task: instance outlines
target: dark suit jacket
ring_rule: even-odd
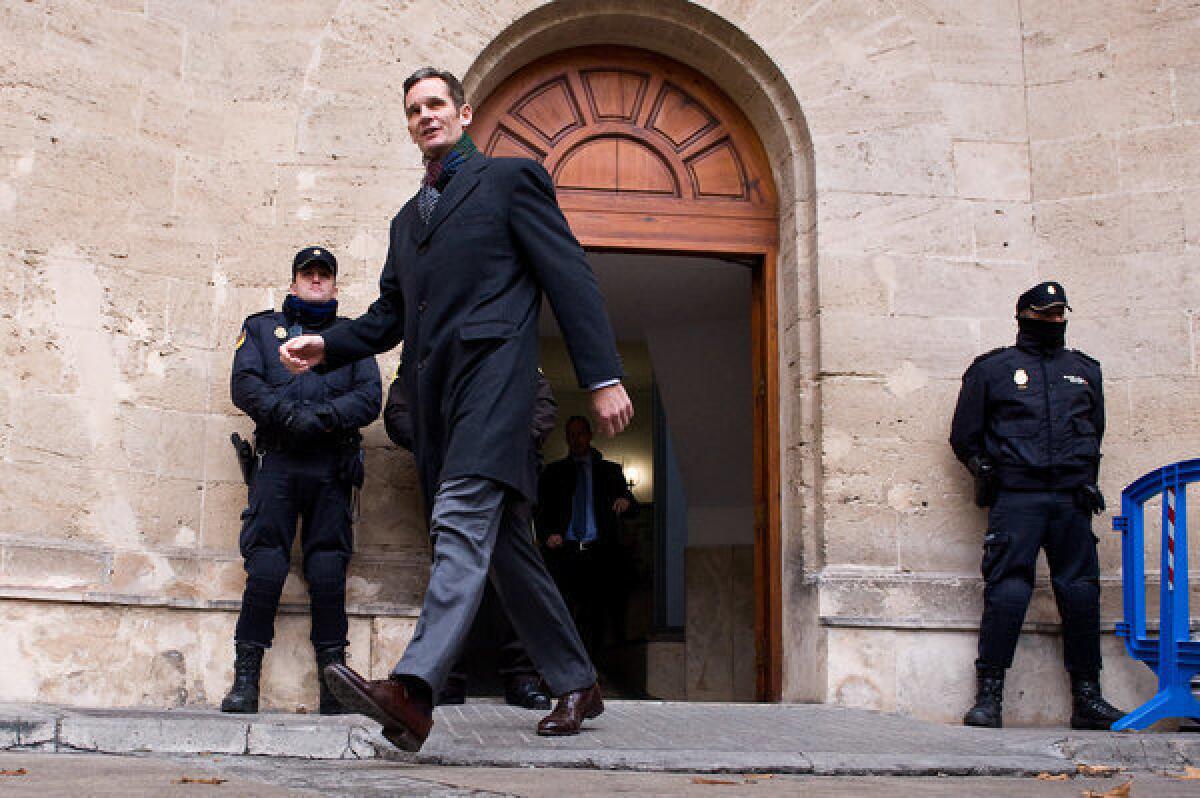
[[[547,465],[542,474],[539,486],[538,536],[542,540],[553,534],[566,535],[571,519],[576,479],[577,467],[573,459],[569,456]],[[602,459],[601,453],[592,448],[592,480],[593,506],[599,543],[606,546],[619,544],[619,517],[611,508],[617,498],[626,498],[632,504],[626,514],[636,513],[637,503],[628,485],[620,464]]]
[[[537,162],[518,158],[489,158],[477,153],[466,161],[446,187],[427,226],[420,221],[414,197],[392,220],[389,251],[380,280],[380,296],[361,318],[334,326],[325,336],[327,368],[391,348],[405,340],[402,380],[415,412],[413,449],[425,497],[429,507],[442,480],[475,475],[504,483],[532,500],[536,493],[535,479],[528,466],[538,358],[538,321],[543,291],[553,307],[582,387],[622,376],[615,340],[593,273],[556,202],[551,178]]]

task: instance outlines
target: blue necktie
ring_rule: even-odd
[[[573,538],[581,542],[585,541],[588,533],[587,524],[587,500],[588,502],[585,466],[580,463],[576,463],[576,476],[573,502],[571,528]]]

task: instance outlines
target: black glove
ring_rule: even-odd
[[[1103,512],[1106,508],[1106,503],[1103,495],[1097,484],[1090,483],[1080,486],[1076,492],[1076,501],[1083,510],[1092,514],[1098,514]]]
[[[273,425],[284,428],[289,427],[289,420],[299,405],[296,401],[285,399],[277,402],[272,410],[270,414],[270,421]]]
[[[288,416],[286,425],[288,432],[299,437],[314,437],[329,431],[325,421],[318,411],[318,407],[304,401]]]

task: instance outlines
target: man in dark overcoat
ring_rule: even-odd
[[[413,74],[403,84],[409,133],[426,158],[423,186],[392,220],[388,254],[380,280],[380,296],[362,317],[317,335],[300,337],[280,347],[280,359],[291,369],[328,368],[405,343],[403,382],[414,409],[414,449],[421,486],[431,512],[434,562],[415,636],[388,679],[367,682],[347,667],[334,665],[325,672],[330,686],[348,705],[382,723],[384,737],[405,750],[419,750],[432,727],[432,703],[461,649],[489,577],[537,668],[560,701],[538,725],[539,735],[569,735],[604,709],[593,666],[528,531],[536,486],[528,464],[539,347],[538,324],[543,293],[548,297],[568,347],[580,385],[590,391],[592,410],[602,433],[619,433],[632,417],[614,337],[595,278],[556,201],[553,183],[545,169],[531,159],[483,157],[465,132],[473,113],[455,76],[428,67]]]

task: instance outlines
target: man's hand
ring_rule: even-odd
[[[547,547],[551,549],[559,549],[563,544],[563,537],[559,534],[552,534],[547,537],[546,542]]]
[[[632,404],[624,388],[620,383],[611,385],[591,391],[591,401],[592,411],[599,431],[604,435],[611,438],[625,429],[634,415]]]
[[[280,345],[279,354],[281,363],[293,374],[300,374],[323,362],[325,351],[325,343],[322,336],[311,334],[305,334],[292,339]]]
[[[618,515],[622,515],[628,511],[631,506],[630,502],[627,498],[619,497],[614,502],[612,506],[614,512]]]

